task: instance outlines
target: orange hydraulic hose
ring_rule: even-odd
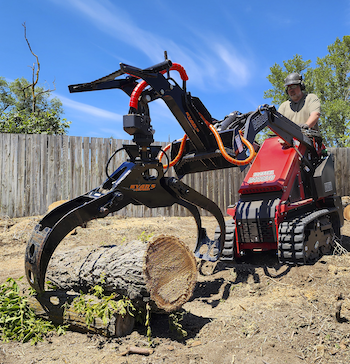
[[[241,139],[248,149],[250,153],[249,157],[244,160],[239,160],[234,158],[229,155],[226,151],[219,133],[212,124],[207,121],[201,113],[198,113],[212,132],[215,138],[222,156],[229,162],[236,165],[240,166],[249,164],[255,156],[255,151],[253,145],[246,139],[241,135]],[[131,95],[130,100],[129,106],[137,109],[138,100],[142,92],[148,85],[146,81],[142,81],[135,87]],[[163,165],[164,169],[171,167],[178,163],[178,162],[182,156],[185,147],[185,143],[188,137],[187,137],[186,133],[182,139],[178,153],[176,157],[167,165]],[[179,72],[182,80],[187,81],[188,77],[184,68],[179,64],[174,63],[170,69],[171,70],[175,70]],[[163,154],[163,150],[159,154],[159,160],[161,161]],[[171,143],[164,148],[164,152],[170,148]],[[163,74],[167,71],[166,70],[159,72]]]
[[[168,164],[170,165],[163,165],[164,170],[165,169],[171,167],[172,167],[176,164],[177,164],[181,157],[183,153],[185,147],[185,143],[187,139],[188,138],[186,134],[185,134],[181,141],[180,147],[178,153],[174,159]],[[163,152],[167,151],[171,146],[171,144],[168,144],[164,149],[164,151],[161,151],[159,154],[159,159],[161,162],[162,157],[164,153]]]
[[[244,160],[238,160],[230,156],[226,151],[219,133],[212,124],[207,121],[201,113],[200,115],[214,135],[218,145],[220,151],[224,158],[229,162],[236,165],[240,166],[249,164],[255,156],[255,151],[253,145],[246,139],[241,135],[241,140],[247,147],[250,153],[249,157]],[[188,137],[187,137],[186,133],[182,139],[178,153],[176,157],[167,165],[163,165],[164,170],[169,167],[173,167],[180,159],[184,151],[185,143]],[[170,149],[171,143],[164,148],[164,152]],[[162,158],[163,152],[161,152],[159,156],[159,161]]]
[[[229,162],[236,165],[240,166],[249,164],[251,162],[255,155],[255,151],[253,145],[246,139],[241,135],[241,139],[244,145],[245,144],[246,145],[250,153],[249,157],[247,159],[243,160],[238,160],[230,156],[226,151],[219,133],[218,132],[213,125],[206,120],[203,115],[199,113],[201,117],[212,132],[213,133],[218,145],[220,151],[224,158]]]

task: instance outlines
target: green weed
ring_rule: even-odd
[[[59,334],[65,333],[66,327],[64,326],[59,326],[55,327],[52,322],[36,317],[34,311],[29,307],[27,298],[19,294],[20,290],[17,282],[12,278],[8,278],[5,283],[0,286],[0,336],[2,340],[6,342],[12,340],[27,342],[30,340],[33,345],[40,341],[43,341],[44,336],[51,331],[55,331]]]
[[[185,312],[174,312],[169,314],[169,325],[170,331],[175,331],[177,332],[179,336],[183,338],[187,336],[187,331],[183,329],[181,322],[183,319]]]
[[[147,234],[144,230],[137,239],[143,242],[145,242],[149,241],[150,238],[153,237],[154,233],[151,233]]]

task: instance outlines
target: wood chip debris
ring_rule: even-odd
[[[125,356],[131,354],[145,355],[146,356],[150,355],[154,352],[153,351],[152,349],[140,347],[131,346],[127,348],[127,350],[119,354],[122,356]]]

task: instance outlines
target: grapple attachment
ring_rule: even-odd
[[[224,221],[222,213],[216,204],[174,177],[165,177],[162,164],[153,157],[146,163],[134,160],[125,162],[99,187],[87,193],[61,205],[47,214],[35,227],[26,249],[25,258],[25,269],[27,278],[31,286],[38,292],[44,291],[46,270],[52,255],[59,244],[66,235],[75,228],[93,219],[102,218],[125,207],[129,204],[138,205],[142,204],[150,208],[171,206],[176,203],[188,209],[194,217],[197,225],[198,235],[195,255],[199,258],[215,261],[219,258],[222,247],[224,230]],[[222,235],[217,239],[211,242],[202,226],[198,207],[202,208],[213,214],[222,230]],[[161,147],[152,147],[149,157],[157,155]],[[134,146],[127,145],[123,147],[132,155]],[[200,249],[205,244],[208,248],[208,252],[201,254]],[[155,175],[149,176],[149,169],[156,171]],[[214,255],[212,248],[216,248]]]

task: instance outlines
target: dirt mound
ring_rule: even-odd
[[[287,363],[350,363],[350,254],[338,256],[325,256],[312,266],[296,267],[279,266],[276,256],[270,254],[260,254],[242,264],[208,264],[202,267],[202,272],[213,272],[209,275],[200,275],[192,299],[184,305],[183,329],[187,331],[186,338],[179,338],[176,332],[169,330],[167,315],[152,316],[153,354],[147,357],[138,355],[121,356],[128,346],[147,346],[145,327],[139,326],[129,337],[110,339],[97,336],[69,332],[64,336],[53,335],[35,346],[15,342],[1,343],[0,363],[99,363],[174,363],[197,364],[267,363],[272,364]],[[57,252],[79,246],[92,247],[104,244],[119,244],[132,239],[145,239],[162,234],[175,235],[193,250],[196,240],[196,226],[193,218],[163,217],[125,219],[120,217],[110,217],[88,223],[87,228],[77,228],[77,234],[65,238]],[[24,275],[23,265],[26,242],[38,218],[0,219],[0,284],[9,277],[18,278]],[[342,231],[344,245],[350,251],[350,222],[346,221]],[[215,230],[216,221],[209,217],[204,217],[204,227],[210,232]],[[335,317],[340,308],[340,317]]]

